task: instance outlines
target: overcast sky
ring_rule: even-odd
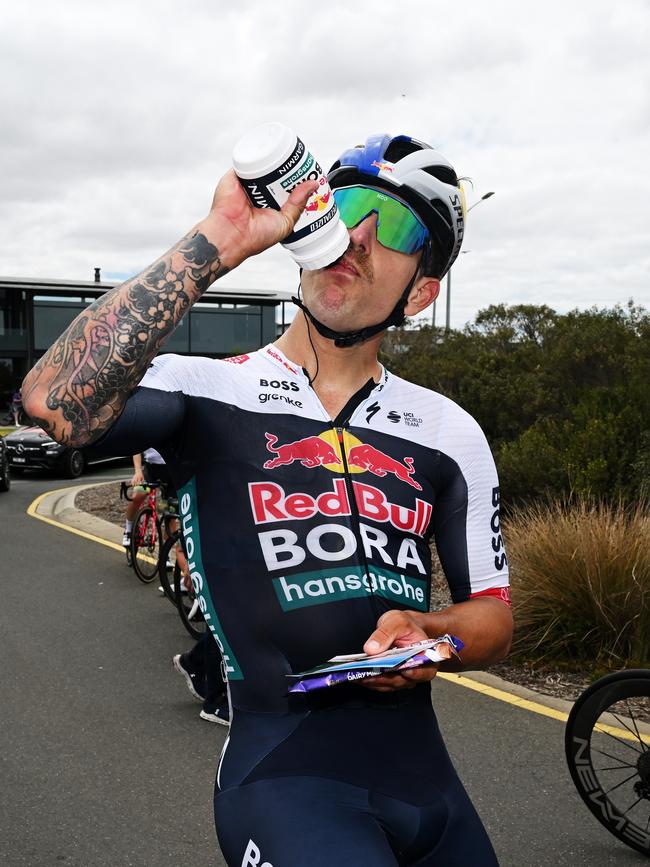
[[[546,303],[560,311],[634,301],[650,307],[650,4],[644,0],[523,3],[519,2],[408,0],[398,4],[362,1],[318,3],[139,0],[92,2],[33,0],[3,5],[0,33],[0,275],[92,280],[94,266],[101,266],[104,279],[122,279],[142,269],[176,241],[207,211],[217,179],[229,168],[232,145],[251,125],[275,119],[291,125],[325,166],[344,149],[380,131],[411,134],[436,146],[461,174],[474,179],[469,205],[491,190],[496,194],[471,211],[464,249],[452,275],[452,325],[461,326],[489,303]],[[294,288],[298,272],[286,253],[280,247],[258,256],[224,278],[230,286]]]

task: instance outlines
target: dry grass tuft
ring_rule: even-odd
[[[504,531],[510,559],[516,629],[513,654],[538,664],[565,662],[569,667],[610,668],[647,664],[650,660],[650,513],[646,503],[629,507],[578,500],[570,502],[528,506],[508,521]]]

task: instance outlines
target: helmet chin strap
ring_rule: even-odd
[[[389,316],[381,322],[355,331],[337,331],[330,328],[315,318],[309,309],[301,302],[299,297],[293,296],[291,300],[295,305],[299,307],[312,323],[320,335],[334,341],[335,346],[342,348],[351,346],[365,341],[392,326],[401,326],[405,320],[404,310],[411,290],[417,277],[420,267],[419,262],[413,275]]]

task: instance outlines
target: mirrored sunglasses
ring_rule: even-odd
[[[383,191],[363,186],[351,186],[334,189],[333,193],[341,218],[348,229],[352,229],[373,213],[377,213],[377,239],[383,246],[401,253],[411,254],[419,250],[430,236],[427,229],[410,207],[391,195]]]

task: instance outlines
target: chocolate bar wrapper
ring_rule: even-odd
[[[371,657],[361,655],[367,664],[371,662],[373,667],[361,667],[362,658],[350,657],[349,662],[352,666],[345,669],[340,668],[341,663],[328,670],[327,664],[295,676],[301,679],[289,687],[289,693],[305,693],[345,683],[349,683],[388,673],[443,661],[457,654],[464,644],[458,639],[448,634],[437,639],[428,640],[411,645],[407,648],[397,649]]]

